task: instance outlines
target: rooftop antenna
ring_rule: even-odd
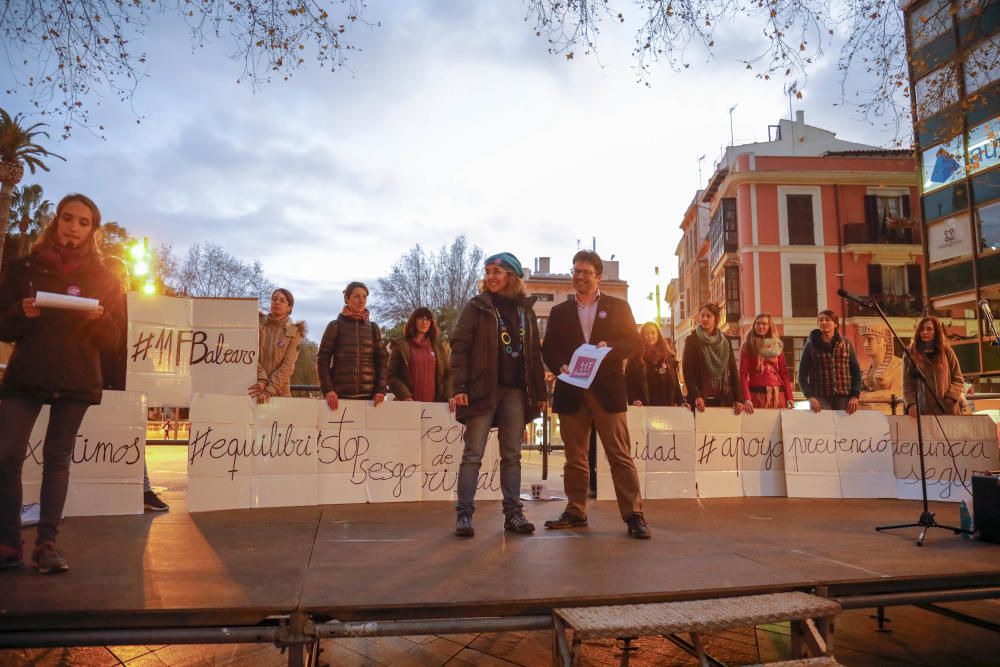
[[[701,189],[703,181],[702,172],[702,163],[705,159],[707,157],[703,154],[697,158],[698,169],[699,179],[699,189]]]
[[[730,119],[731,139],[730,146],[734,146],[733,116],[734,111],[737,107],[738,103],[730,107],[729,110]]]
[[[592,251],[595,252],[596,252],[596,236],[592,237]]]

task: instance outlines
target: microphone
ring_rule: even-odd
[[[841,297],[856,303],[866,308],[872,308],[872,304],[870,300],[859,296],[850,294],[845,289],[841,288],[837,290],[837,294]]]
[[[988,301],[983,299],[978,302],[985,321],[993,338],[992,345],[993,347],[1000,348],[1000,337],[997,332],[994,320]]]

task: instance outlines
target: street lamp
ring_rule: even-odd
[[[657,278],[655,289],[655,299],[652,291],[647,297],[647,299],[654,301],[656,305],[656,325],[662,332],[661,301],[661,289]],[[659,267],[654,265],[654,272],[657,277],[659,276]]]
[[[155,284],[151,275],[151,266],[149,248],[149,238],[144,236],[142,242],[138,242],[134,243],[129,252],[132,259],[132,274],[145,280],[141,291],[146,294],[155,294],[156,290]]]

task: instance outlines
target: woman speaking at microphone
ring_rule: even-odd
[[[114,276],[101,263],[96,234],[100,224],[100,211],[91,199],[79,194],[71,194],[59,201],[54,218],[44,230],[28,256],[12,261],[0,286],[0,340],[16,344],[0,389],[0,569],[16,567],[23,563],[23,549],[20,537],[21,475],[30,434],[43,405],[50,405],[49,421],[42,449],[44,462],[40,498],[40,518],[32,561],[40,574],[67,571],[68,563],[55,544],[68,489],[70,463],[77,434],[87,409],[102,400],[101,350],[112,350],[119,337],[121,311],[110,306],[118,297],[119,286]],[[93,310],[40,307],[35,298],[37,291],[93,299],[99,302]]]

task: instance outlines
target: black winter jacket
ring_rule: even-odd
[[[469,405],[456,407],[456,419],[463,424],[467,417],[485,414],[496,405],[499,369],[498,344],[500,332],[496,311],[489,294],[481,293],[469,301],[463,309],[452,335],[451,342],[452,381],[454,394],[468,393]],[[525,419],[527,423],[540,416],[536,406],[547,398],[537,321],[533,308],[535,298],[522,296],[516,300],[519,307],[525,310],[524,362],[526,394]]]
[[[582,408],[584,391],[589,391],[598,400],[605,411],[611,413],[627,412],[627,395],[624,368],[627,359],[640,351],[641,343],[631,309],[625,300],[602,294],[599,299],[598,308],[590,339],[592,345],[604,340],[612,349],[604,359],[590,388],[586,390],[561,381],[556,380],[553,401],[553,410],[560,414],[574,414]],[[575,297],[559,304],[551,310],[543,348],[544,360],[550,371],[558,375],[562,366],[570,363],[574,351],[585,342]]]
[[[681,406],[685,401],[678,379],[677,360],[672,356],[667,356],[658,364],[652,365],[639,353],[628,360],[626,375],[629,404],[641,400],[643,406]]]
[[[103,382],[101,352],[115,350],[121,343],[124,313],[118,281],[94,256],[67,276],[40,261],[36,253],[12,261],[0,288],[0,340],[16,343],[0,389],[0,398],[26,398],[41,399],[47,403],[57,399],[71,399],[93,404],[101,403]],[[35,295],[36,290],[98,299],[106,310],[100,320],[89,320],[84,312],[61,309],[44,308],[38,318],[25,317],[21,303],[23,299]]]
[[[323,335],[317,356],[317,368],[322,394],[335,391],[340,399],[371,399],[377,393],[385,393],[387,356],[382,341],[380,329],[375,323],[346,317],[342,313],[337,319],[329,323]]]

